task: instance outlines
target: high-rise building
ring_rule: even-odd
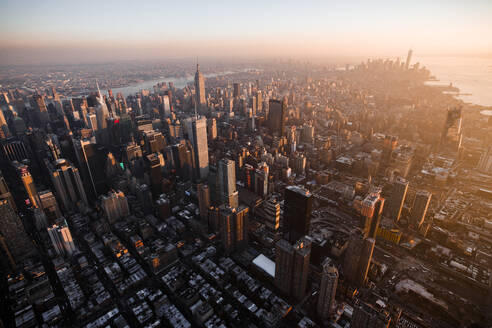
[[[284,127],[286,111],[286,103],[282,100],[278,100],[270,99],[269,104],[269,117],[268,119],[270,131],[274,134],[279,135],[277,136],[282,136],[284,132]]]
[[[416,194],[415,200],[411,211],[410,220],[412,224],[415,228],[419,229],[423,223],[430,203],[432,195],[431,193],[425,190],[419,190]]]
[[[296,174],[301,175],[305,174],[305,169],[307,160],[305,156],[302,154],[296,152],[293,155],[290,162],[292,168]]]
[[[49,117],[47,107],[44,100],[43,96],[35,94],[30,99],[30,104],[33,109],[35,118],[36,120],[36,124],[41,127],[44,127],[49,121]]]
[[[275,284],[278,289],[285,295],[289,295],[291,290],[291,286],[292,274],[294,263],[294,249],[292,245],[287,240],[281,239],[276,243],[275,274]]]
[[[343,272],[348,282],[359,287],[365,283],[372,258],[373,249],[376,241],[372,238],[365,238],[361,235],[357,233],[353,233],[350,237],[347,249],[346,250],[343,265]]]
[[[107,128],[107,122],[106,120],[109,116],[109,111],[106,103],[103,96],[102,95],[98,85],[96,81],[97,89],[97,96],[96,98],[97,102],[95,108],[96,117],[97,123],[97,128],[98,130],[102,130]]]
[[[233,97],[235,98],[239,98],[240,96],[240,83],[233,83]]]
[[[271,197],[263,202],[260,208],[255,211],[255,214],[262,219],[266,227],[270,232],[274,234],[278,231],[279,227],[280,215],[280,204],[275,197]]]
[[[49,190],[45,190],[40,192],[39,191],[39,196],[41,204],[41,207],[49,223],[54,223],[57,219],[61,217],[62,215],[55,197],[51,191]]]
[[[331,259],[327,257],[322,264],[322,268],[321,281],[318,294],[317,308],[317,312],[319,316],[325,320],[329,318],[333,313],[336,293],[338,281],[339,276],[338,271]]]
[[[178,175],[185,180],[191,180],[194,175],[194,157],[192,153],[193,150],[192,147],[188,147],[186,140],[181,140],[180,143],[173,145],[171,149],[174,166]],[[188,144],[191,145],[191,144],[188,140]]]
[[[17,262],[34,251],[33,245],[24,228],[24,226],[20,218],[14,210],[7,199],[2,199],[0,202],[0,234],[4,239],[6,247],[5,251],[7,256],[11,255],[12,261]]]
[[[405,68],[407,69],[409,68],[412,57],[412,54],[413,52],[411,48],[408,52],[407,57],[405,64]]]
[[[221,159],[218,164],[218,183],[220,199],[221,203],[234,208],[238,207],[238,192],[236,186],[235,161],[228,159]]]
[[[443,130],[441,136],[441,150],[448,152],[455,153],[455,154],[459,152],[461,148],[462,140],[462,108],[454,108],[448,110]]]
[[[385,199],[381,197],[379,192],[371,192],[366,196],[362,202],[361,214],[364,221],[365,221],[364,228],[364,236],[371,238],[376,238],[377,232],[378,227],[381,220],[382,213],[384,208]]]
[[[261,91],[257,91],[256,95],[255,96],[256,98],[257,112],[262,112],[263,108],[263,102],[262,95]]]
[[[294,247],[294,265],[292,273],[292,295],[295,299],[300,300],[304,298],[306,290],[308,277],[309,273],[309,267],[311,251],[311,247],[312,241],[310,237],[304,236],[295,243]]]
[[[3,113],[3,110],[0,110],[0,139],[5,139],[11,136],[11,134],[8,126]]]
[[[486,151],[482,154],[479,162],[477,168],[480,171],[484,173],[492,173],[492,147],[488,147]]]
[[[268,195],[268,186],[269,166],[264,162],[260,162],[257,168],[254,172],[254,183],[253,183],[256,194],[262,197],[264,197]]]
[[[37,208],[41,206],[39,196],[36,189],[33,178],[32,177],[27,166],[22,164],[16,163],[16,168],[30,201],[31,205]]]
[[[203,113],[206,109],[206,102],[205,85],[205,81],[203,75],[200,71],[199,69],[199,65],[197,63],[197,70],[195,74],[195,93],[196,97],[195,100],[196,104],[200,111],[200,113]]]
[[[388,328],[390,324],[391,320],[390,313],[382,309],[380,311],[373,306],[359,300],[354,307],[354,309],[350,326],[352,328]]]
[[[167,117],[171,115],[171,112],[170,99],[169,95],[164,95],[163,98],[163,106],[164,116]]]
[[[396,222],[398,222],[400,218],[402,210],[405,200],[409,184],[408,181],[400,177],[397,177],[392,186],[391,190],[391,194],[388,200],[384,211],[385,215]]]
[[[197,185],[197,190],[199,206],[200,216],[200,217],[203,223],[207,222],[208,216],[208,211],[211,205],[210,200],[210,191],[208,185],[201,183]]]
[[[149,130],[151,131],[144,131],[142,132],[144,141],[145,143],[146,150],[148,153],[152,153],[159,152],[163,153],[166,145],[166,142],[165,138],[161,132],[153,130]]]
[[[55,224],[47,229],[48,234],[52,242],[54,248],[57,254],[61,256],[65,256],[66,255],[71,256],[76,250],[76,249],[69,227],[64,219],[59,225]]]
[[[58,159],[55,164],[57,166],[50,165],[51,180],[55,188],[56,194],[65,209],[68,210],[75,208],[76,204],[80,201],[87,205],[88,203],[84,188],[77,168],[69,164],[69,162],[65,159]]]
[[[14,211],[16,211],[16,205],[13,197],[6,182],[2,172],[0,170],[0,200],[7,200]]]
[[[101,207],[102,207],[106,217],[110,224],[114,224],[118,220],[130,214],[127,199],[125,195],[122,191],[110,191],[107,196],[103,194],[100,198],[101,202]]]
[[[185,131],[187,135],[188,140],[190,141],[193,148],[195,169],[197,178],[197,180],[203,180],[207,178],[209,169],[208,147],[207,138],[207,123],[205,118],[190,117],[184,120],[185,127]]]
[[[309,234],[313,197],[309,191],[299,186],[288,186],[285,190],[284,212],[283,225],[284,238],[291,243],[295,243],[303,236]]]
[[[309,270],[309,263],[311,251],[311,238],[307,236],[302,236],[294,245],[283,239],[279,240],[276,244],[275,284],[280,291],[285,295],[292,295],[295,299],[300,300],[304,297],[306,289]]]
[[[226,252],[229,253],[235,250],[243,248],[247,245],[247,234],[248,218],[249,208],[242,205],[237,208],[232,208],[228,206],[222,205],[219,208],[219,218],[220,232],[223,246]]]
[[[217,137],[217,126],[216,119],[214,118],[207,120],[208,137],[212,140],[215,140]]]
[[[151,153],[144,157],[146,165],[150,183],[151,191],[155,198],[162,193],[162,180],[163,179],[162,172],[162,162],[164,162],[162,154],[158,153]]]
[[[87,194],[93,199],[97,198],[98,193],[96,185],[96,181],[97,177],[101,177],[101,173],[104,177],[104,170],[100,170],[101,163],[98,163],[97,158],[97,144],[90,140],[84,140],[74,139],[73,141],[76,159],[77,159],[78,165],[81,169],[81,174],[83,178],[83,184],[85,188]]]

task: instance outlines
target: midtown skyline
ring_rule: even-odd
[[[487,1],[475,1],[471,3],[462,3],[457,1],[428,3],[423,0],[397,4],[383,1],[369,2],[357,1],[349,3],[274,1],[266,4],[255,1],[244,3],[201,2],[195,1],[186,4],[151,1],[136,3],[128,1],[83,2],[37,1],[4,1],[0,2],[0,64],[32,64],[89,62],[111,60],[143,60],[189,56],[212,57],[298,57],[305,58],[363,56],[395,56],[405,52],[409,48],[419,49],[421,55],[467,55],[492,56],[491,40],[492,28],[489,23],[492,12],[492,4]]]

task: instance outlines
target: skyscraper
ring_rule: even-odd
[[[350,283],[358,287],[362,286],[365,283],[372,258],[373,249],[376,241],[372,238],[365,238],[358,233],[353,233],[350,237],[348,246],[346,250],[343,265],[343,269],[344,275]]]
[[[217,126],[216,119],[214,118],[207,120],[208,136],[211,140],[213,140],[217,138]]]
[[[295,299],[300,300],[304,297],[306,289],[309,270],[309,263],[311,251],[311,238],[307,236],[302,236],[294,245],[283,239],[279,240],[276,244],[275,284],[280,291],[284,294],[293,296]]]
[[[274,234],[278,231],[279,227],[280,215],[280,204],[276,198],[272,197],[263,202],[260,208],[255,209],[255,214],[259,217],[263,219],[263,222],[269,231]]]
[[[219,192],[221,204],[222,203],[234,208],[238,207],[238,192],[236,186],[235,161],[228,159],[221,159],[218,164],[218,172]]]
[[[110,191],[107,196],[103,194],[100,198],[101,202],[101,207],[103,208],[105,215],[111,225],[117,221],[117,220],[130,214],[127,199],[125,195],[122,191]]]
[[[407,57],[405,64],[405,68],[408,69],[412,58],[412,54],[413,52],[411,48],[408,52]]]
[[[197,185],[197,190],[199,206],[200,216],[200,217],[203,223],[207,222],[208,216],[208,211],[210,207],[211,203],[210,202],[210,191],[208,185],[201,183]]]
[[[303,299],[305,295],[307,284],[308,277],[309,273],[309,264],[311,251],[311,247],[312,241],[310,237],[304,236],[295,243],[294,248],[294,265],[292,275],[292,296],[299,301]]]
[[[0,110],[0,139],[5,139],[11,136],[11,134],[8,126],[3,113],[3,110]]]
[[[448,110],[443,130],[441,136],[441,150],[446,152],[450,152],[455,154],[460,151],[461,147],[462,139],[462,108],[454,108]]]
[[[176,169],[178,175],[185,180],[190,180],[194,177],[193,171],[194,173],[194,157],[192,153],[192,148],[187,146],[187,141],[190,146],[192,144],[188,141],[182,140],[178,144],[172,145],[171,152],[172,150],[172,156],[174,164],[174,168]]]
[[[206,109],[205,85],[205,83],[203,75],[200,71],[199,69],[199,65],[197,63],[197,70],[195,74],[195,94],[196,96],[195,101],[197,106],[200,111],[200,113],[203,113]]]
[[[240,84],[238,83],[233,83],[233,97],[235,98],[239,98],[240,94]]]
[[[39,196],[41,203],[41,207],[43,211],[47,218],[48,222],[52,223],[56,221],[56,219],[60,218],[62,215],[55,197],[51,191],[49,190],[46,190],[39,192]]]
[[[97,101],[95,110],[96,114],[97,122],[97,129],[99,130],[106,129],[107,125],[106,119],[109,117],[109,111],[106,103],[103,96],[102,95],[97,82],[96,81],[97,89],[97,98],[96,96]]]
[[[283,228],[284,238],[288,240],[291,243],[295,243],[303,236],[309,234],[310,222],[311,218],[312,202],[313,201],[312,194],[307,190],[299,186],[288,186],[285,190],[285,194]]]
[[[268,185],[269,167],[265,162],[261,162],[258,164],[258,168],[254,171],[254,183],[253,183],[256,194],[262,197],[263,197],[267,196],[268,192]]]
[[[69,164],[69,162],[65,159],[58,159],[55,164],[57,166],[50,165],[50,169],[51,179],[56,191],[57,196],[63,205],[63,207],[67,210],[73,209],[78,202],[81,201],[86,204],[88,203],[85,191],[77,168]]]
[[[4,249],[7,254],[11,254],[13,261],[17,262],[34,251],[33,244],[24,229],[24,226],[21,220],[12,207],[7,199],[2,199],[0,202],[0,235],[3,236],[5,243],[8,249]]]
[[[374,307],[373,306],[359,300],[354,307],[352,319],[350,326],[352,328],[388,328],[391,322],[391,318],[388,312],[383,310],[379,310]]]
[[[398,222],[400,218],[402,209],[404,204],[408,188],[408,181],[400,177],[398,177],[393,183],[391,190],[391,194],[387,202],[384,213],[388,217],[396,222]]]
[[[64,219],[59,225],[55,224],[47,229],[48,234],[52,242],[54,248],[57,254],[63,256],[67,255],[70,256],[74,253],[76,249],[71,233],[67,224]]]
[[[101,168],[105,166],[107,150],[93,140],[86,139],[82,140],[75,139],[74,141],[75,153],[81,172],[85,189],[91,199],[95,200],[99,194],[107,192],[106,179],[104,169]]]
[[[29,198],[31,205],[35,207],[40,207],[40,200],[32,177],[27,166],[22,164],[17,163],[17,167],[16,168]]]
[[[42,96],[35,94],[30,99],[30,104],[33,109],[34,113],[34,117],[38,126],[43,127],[49,122],[49,117],[46,104],[45,103],[43,96]]]
[[[237,208],[232,208],[228,206],[222,205],[219,208],[219,221],[222,244],[227,254],[228,253],[241,248],[247,245],[247,229],[249,208],[241,205]]]
[[[363,220],[365,220],[364,229],[364,236],[371,238],[376,238],[377,231],[381,218],[385,203],[385,199],[380,196],[379,192],[372,192],[367,195],[362,202],[362,207],[361,212]]]
[[[430,203],[432,195],[431,193],[425,190],[417,191],[415,200],[411,211],[410,220],[412,224],[415,228],[419,229],[423,223]]]
[[[0,170],[0,200],[7,200],[14,211],[16,210],[16,205],[13,197],[6,182],[2,172]]]
[[[282,100],[278,100],[270,99],[269,104],[269,116],[268,120],[271,133],[280,136],[282,136],[284,132],[284,127],[286,111],[286,103]]]
[[[337,269],[334,265],[331,259],[327,257],[322,264],[322,272],[321,281],[318,294],[317,308],[317,312],[320,317],[324,319],[328,319],[333,312],[334,308],[335,297],[337,288],[339,274]]]
[[[285,295],[289,295],[291,290],[291,281],[294,262],[294,248],[287,240],[281,239],[276,243],[275,274],[275,284],[278,289]]]
[[[208,147],[207,138],[207,123],[205,118],[190,117],[184,120],[185,130],[188,140],[191,142],[195,159],[194,161],[197,180],[203,180],[207,178],[209,169]]]

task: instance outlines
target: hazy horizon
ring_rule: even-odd
[[[431,3],[424,1],[413,1],[395,4],[387,1],[339,3],[323,1],[283,1],[234,3],[218,1],[210,2],[193,1],[185,3],[169,3],[158,1],[107,1],[101,2],[90,0],[82,2],[44,1],[1,1],[0,26],[0,65],[93,62],[113,60],[149,60],[162,58],[193,57],[247,58],[295,57],[299,58],[404,56],[410,47],[419,55],[492,56],[492,26],[489,21],[492,16],[492,3],[485,1],[466,3],[455,1],[439,1]]]

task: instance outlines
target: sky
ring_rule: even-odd
[[[272,0],[224,1],[202,0],[175,1],[153,0],[97,0],[0,0],[0,65],[69,62],[83,62],[113,60],[175,58],[182,56],[219,57],[292,57],[309,58],[338,57],[404,56],[409,48],[421,55],[469,55],[492,56],[492,0],[486,0],[413,0],[402,1],[354,0],[348,1]]]

